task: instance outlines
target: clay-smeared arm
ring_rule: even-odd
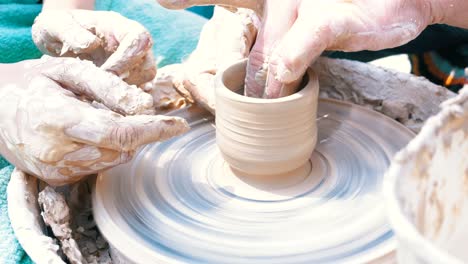
[[[447,24],[453,26],[464,28],[468,28],[468,21],[467,17],[468,11],[468,1],[462,0],[431,0],[432,20],[433,25],[437,23],[439,24]]]

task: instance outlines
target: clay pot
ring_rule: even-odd
[[[317,128],[316,124],[317,106],[319,86],[316,75],[309,69],[303,81],[302,87],[296,94],[276,99],[253,98],[244,96],[242,90],[246,73],[247,60],[243,60],[234,64],[218,74],[216,81],[216,136],[217,144],[224,158],[231,167],[245,173],[253,175],[275,175],[287,173],[306,165],[315,147],[317,139]]]

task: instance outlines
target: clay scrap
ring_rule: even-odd
[[[80,251],[76,242],[72,236],[72,231],[70,227],[70,211],[63,195],[59,194],[52,187],[48,186],[39,193],[38,201],[43,210],[41,214],[45,224],[51,228],[54,235],[60,242],[62,250],[72,264],[79,263],[87,263]]]
[[[169,112],[175,110],[186,107],[191,103],[193,103],[189,96],[182,96],[176,88],[176,80],[181,78],[178,77],[182,72],[182,64],[174,64],[163,67],[158,70],[156,78],[152,81],[147,83],[142,86],[142,89],[148,93],[153,97],[153,106],[156,110],[156,114],[164,114]]]
[[[342,100],[365,106],[382,113],[398,121],[415,132],[420,130],[426,119],[438,113],[440,104],[450,98],[454,97],[456,94],[441,86],[436,85],[425,78],[406,73],[403,73],[365,63],[354,61],[337,59],[321,58],[311,67],[318,73],[320,88],[320,98],[330,98]]]

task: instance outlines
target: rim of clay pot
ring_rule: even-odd
[[[278,98],[271,99],[250,97],[237,93],[225,85],[226,81],[226,74],[235,70],[240,66],[245,73],[248,59],[243,59],[222,69],[215,80],[218,84],[216,89],[218,93],[221,93],[224,97],[234,101],[239,102],[255,104],[271,104],[287,102],[293,101],[306,96],[313,93],[314,89],[318,89],[318,81],[317,77],[310,67],[308,68],[301,84],[300,90],[290,95]],[[244,79],[242,82],[242,87],[244,84]]]

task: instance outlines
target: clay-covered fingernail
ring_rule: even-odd
[[[286,65],[283,60],[279,60],[277,63],[275,78],[278,81],[284,83],[289,83],[295,81],[295,75],[292,70],[288,67]]]

